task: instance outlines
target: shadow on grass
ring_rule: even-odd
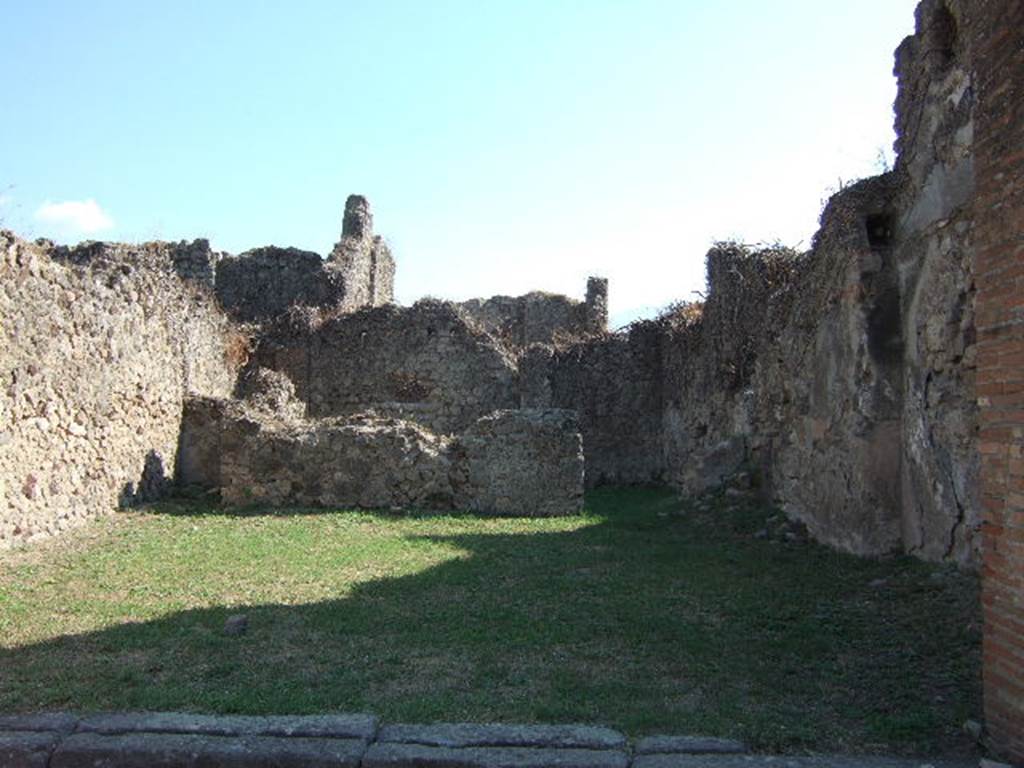
[[[721,503],[705,515],[661,490],[599,491],[588,497],[589,523],[568,531],[404,534],[399,540],[403,552],[442,547],[445,557],[405,576],[373,578],[374,557],[357,561],[368,572],[335,599],[288,605],[231,599],[228,606],[182,611],[135,623],[113,604],[110,627],[0,651],[0,710],[71,709],[185,710],[230,713],[305,713],[365,710],[393,720],[600,722],[632,733],[673,732],[740,737],[762,750],[927,753],[964,753],[969,750],[959,726],[979,711],[977,597],[972,578],[905,559],[866,560],[843,556],[817,546],[759,541],[753,535],[768,513],[754,506]],[[189,524],[223,518],[242,527],[247,521],[212,507],[171,506],[159,508]],[[313,565],[285,569],[268,561],[266,581],[314,579]],[[250,629],[242,636],[224,635],[226,617],[246,613]],[[380,514],[369,518],[385,528],[391,521],[429,520],[429,516]],[[333,544],[321,538],[315,543],[329,560]]]

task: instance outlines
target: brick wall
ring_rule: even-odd
[[[985,513],[984,529],[983,601],[985,618],[984,671],[986,727],[993,747],[1008,758],[1024,762],[1024,0],[978,0],[969,32],[975,60],[976,85],[979,101],[976,129],[977,196],[976,233],[977,326],[979,335],[977,390],[981,412],[980,440],[982,493]]]

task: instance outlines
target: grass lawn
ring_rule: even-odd
[[[665,732],[740,737],[762,751],[962,753],[970,749],[960,725],[980,715],[980,625],[976,578],[906,558],[857,559],[814,545],[755,538],[772,510],[718,496],[705,511],[664,491],[621,489],[591,493],[584,517],[542,520],[354,512],[234,515],[179,503],[96,522],[60,540],[0,554],[0,711],[134,709],[245,713],[373,712],[393,721],[531,721],[600,723],[622,729],[632,736]],[[239,637],[223,633],[226,616],[247,613],[250,629]]]

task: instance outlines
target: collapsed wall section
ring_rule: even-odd
[[[470,324],[452,303],[423,300],[409,308],[386,306],[340,315],[321,322],[311,313],[293,312],[266,330],[254,353],[252,364],[283,372],[294,382],[298,397],[306,403],[309,417],[348,415],[371,408],[381,414],[409,419],[439,433],[454,433],[494,410],[517,407],[515,362],[503,346],[486,333]]]
[[[484,329],[511,349],[520,350],[534,343],[550,343],[560,340],[586,337],[605,333],[607,329],[608,280],[592,276],[587,283],[586,297],[583,302],[561,295],[537,291],[514,297],[501,295],[485,299],[472,299],[458,303],[459,309]]]
[[[22,241],[7,231],[0,235],[0,439],[0,544],[52,534],[117,506],[157,496],[165,490],[174,471],[183,400],[188,391],[219,395],[230,392],[247,347],[206,292],[196,290],[152,260],[166,265],[178,246],[149,244],[141,247],[133,260],[130,246],[89,246],[89,253]]]
[[[340,270],[323,260],[318,254],[293,248],[280,248],[270,246],[247,251],[237,256],[225,256],[218,263],[216,273],[216,295],[222,306],[235,319],[245,322],[262,322],[279,316],[293,307],[314,307],[333,308],[342,306],[346,302],[347,284]]]

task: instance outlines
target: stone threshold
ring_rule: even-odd
[[[576,725],[444,724],[382,724],[374,714],[345,714],[308,716],[219,716],[177,713],[112,713],[77,716],[67,713],[0,716],[0,768],[203,768],[208,765],[235,768],[525,768],[925,768],[968,768],[974,761],[931,761],[876,757],[825,756],[803,757],[752,755],[741,742],[724,739],[686,736],[649,736],[630,743],[622,733],[603,727]]]

